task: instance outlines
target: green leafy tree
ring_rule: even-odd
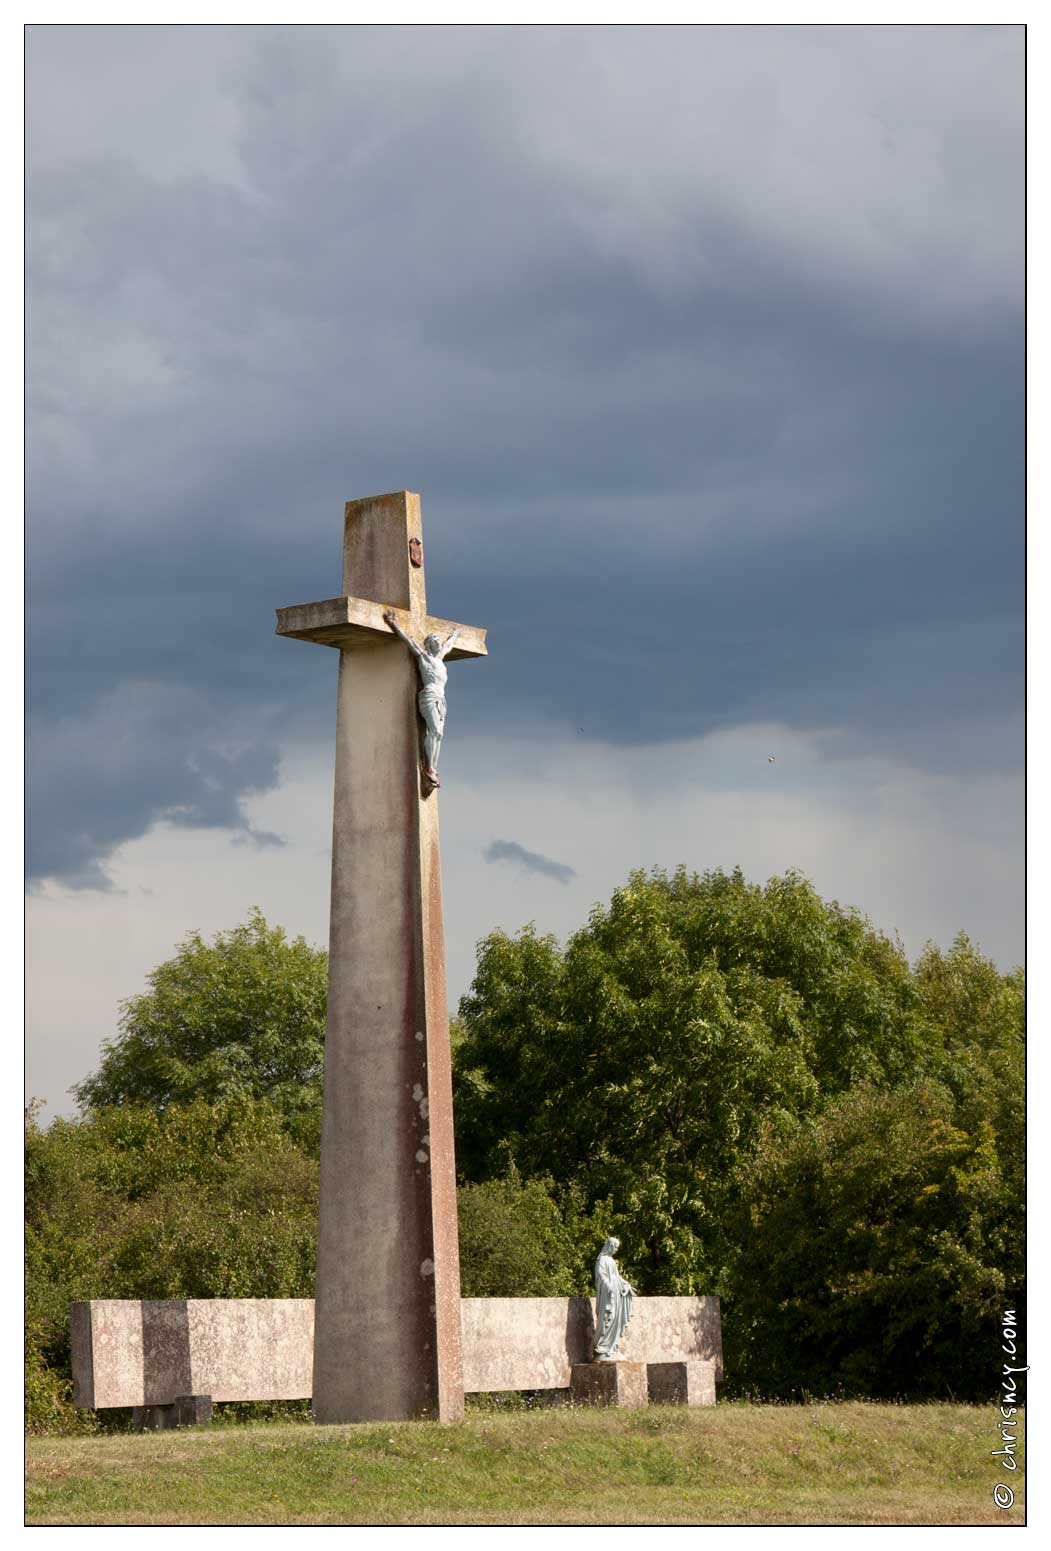
[[[933,1070],[954,1095],[961,1123],[970,1128],[985,1119],[996,1132],[1007,1192],[1016,1202],[1025,1199],[1025,973],[1020,967],[1004,975],[961,932],[947,953],[929,943],[916,965],[915,976],[921,1014],[939,1051]]]
[[[241,1096],[265,1098],[290,1115],[319,1105],[327,989],[327,954],[299,937],[290,941],[280,927],[269,927],[257,908],[246,922],[206,942],[198,932],[188,934],[175,956],[151,972],[149,990],[122,1003],[119,1037],[104,1042],[100,1069],[73,1089],[83,1108],[144,1104],[158,1108],[202,1098],[214,1103]]]
[[[1016,1301],[1023,1272],[1018,1202],[1009,1198],[993,1125],[980,1117],[966,1130],[945,1087],[925,1082],[891,1092],[864,1084],[837,1098],[815,1126],[787,1142],[769,1131],[744,1172],[724,1305],[727,1371],[741,1388],[764,1397],[799,1398],[802,1393],[890,1398],[984,1400],[995,1389],[998,1316],[1005,1298]]]
[[[558,1190],[550,1178],[537,1178],[523,1182],[512,1166],[506,1178],[461,1186],[458,1191],[459,1238],[462,1294],[466,1297],[525,1297],[588,1295],[592,1290],[592,1266],[596,1253],[607,1233],[603,1206],[592,1213],[586,1212],[578,1189]]]
[[[481,943],[474,985],[459,1007],[465,1033],[456,1051],[457,1158],[467,1179],[499,1178],[511,1158],[525,1177],[549,1172],[559,1183],[577,1180],[590,1203],[609,1197],[618,1230],[635,1257],[640,1291],[685,1293],[714,1290],[730,1249],[725,1230],[739,1163],[754,1151],[764,1125],[790,1136],[833,1095],[862,1080],[895,1084],[925,1069],[930,1037],[905,953],[855,911],[822,901],[807,881],[794,871],[759,888],[736,871],[692,875],[680,868],[675,874],[636,872],[565,946],[528,928],[513,939],[497,931]]]

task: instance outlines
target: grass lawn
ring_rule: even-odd
[[[786,1407],[722,1404],[711,1410],[659,1406],[636,1412],[568,1408],[508,1412],[472,1410],[463,1424],[405,1423],[330,1427],[269,1423],[156,1433],[27,1440],[27,1522],[34,1524],[708,1524],[1020,1524],[1024,1518],[1022,1467],[1008,1477],[990,1452],[1000,1446],[995,1406],[849,1404]],[[1008,1512],[993,1506],[993,1487],[1009,1481],[1018,1501]]]

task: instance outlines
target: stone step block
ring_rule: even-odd
[[[205,1395],[185,1395],[177,1397],[169,1403],[133,1407],[133,1426],[137,1431],[156,1430],[165,1430],[182,1427],[206,1425],[211,1423],[213,1415],[212,1397]]]
[[[571,1370],[571,1393],[574,1401],[581,1404],[608,1405],[629,1409],[645,1408],[648,1403],[647,1365],[642,1362],[612,1360],[573,1364]]]
[[[650,1363],[646,1364],[648,1397],[654,1404],[682,1404],[690,1406],[714,1406],[716,1402],[715,1365],[713,1361],[702,1359],[686,1359],[682,1360]]]

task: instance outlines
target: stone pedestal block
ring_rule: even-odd
[[[172,1403],[133,1407],[133,1425],[138,1431],[153,1430],[166,1430],[174,1428],[210,1424],[213,1413],[211,1396],[190,1395],[177,1397]]]
[[[174,1403],[177,1427],[205,1425],[211,1424],[213,1413],[212,1397],[205,1395],[179,1396]]]
[[[691,1406],[712,1406],[716,1404],[715,1365],[713,1361],[701,1359],[688,1360],[646,1364],[648,1397],[651,1402],[657,1404],[683,1404]]]
[[[599,1361],[572,1365],[570,1386],[573,1399],[577,1403],[615,1406],[630,1409],[644,1408],[648,1404],[647,1365],[641,1362],[615,1361]]]

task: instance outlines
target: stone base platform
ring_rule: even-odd
[[[181,1397],[210,1396],[213,1403],[311,1398],[315,1308],[312,1299],[216,1299],[212,1300],[93,1300],[74,1303],[71,1312],[74,1405],[89,1408],[135,1407],[138,1411],[171,1408]],[[461,1312],[465,1391],[473,1394],[531,1390],[572,1397],[571,1378],[574,1369],[633,1367],[643,1370],[642,1391],[664,1398],[671,1384],[681,1404],[711,1404],[715,1382],[722,1378],[721,1319],[717,1297],[639,1297],[614,1363],[594,1364],[595,1308],[590,1298],[462,1299]],[[136,1419],[139,1425],[191,1425],[169,1421],[166,1415]],[[646,1380],[645,1369],[669,1369],[669,1375],[654,1377],[655,1392]]]
[[[715,1363],[701,1359],[685,1359],[687,1360],[650,1363],[646,1365],[649,1402],[657,1404],[684,1404],[690,1406],[714,1406],[716,1402]]]
[[[574,1364],[571,1370],[571,1394],[574,1401],[581,1404],[610,1405],[628,1409],[646,1408],[648,1402],[647,1365],[642,1362],[608,1360]]]

